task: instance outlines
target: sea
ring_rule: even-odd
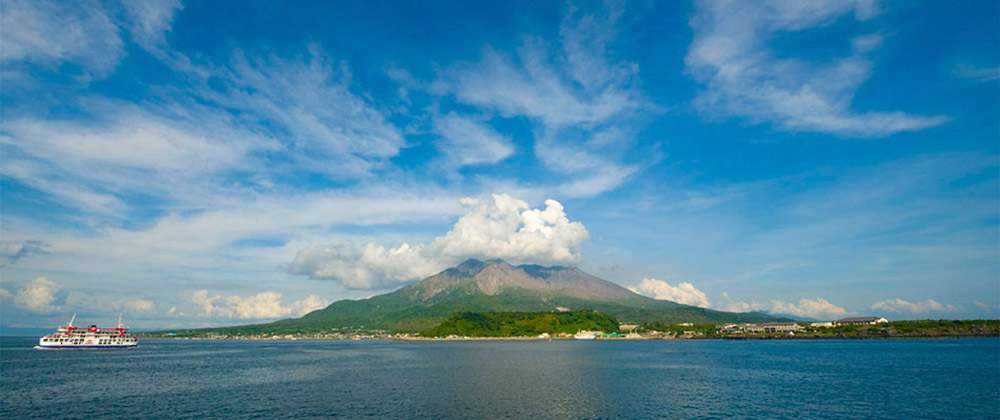
[[[284,419],[766,419],[1000,419],[1000,339],[854,340],[805,340],[741,341],[707,340],[640,341],[510,341],[414,342],[370,340],[226,341],[142,340],[137,348],[109,350],[34,350],[35,338],[0,337],[0,418],[7,419]]]

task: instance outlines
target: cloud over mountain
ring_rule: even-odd
[[[650,296],[656,299],[673,301],[678,303],[697,306],[707,308],[711,307],[709,300],[704,292],[695,288],[693,284],[688,282],[680,282],[675,287],[664,281],[655,279],[644,278],[638,286],[627,288],[634,292]]]
[[[567,263],[579,260],[581,244],[590,237],[582,223],[569,221],[561,202],[546,199],[544,209],[533,209],[526,202],[504,194],[493,194],[489,200],[462,199],[469,212],[459,218],[451,230],[428,244],[403,244],[393,248],[371,243],[359,246],[336,244],[309,248],[299,251],[291,267],[292,272],[308,275],[313,278],[336,280],[351,288],[367,289],[388,287],[392,285],[422,278],[466,258],[496,258],[537,263]]]

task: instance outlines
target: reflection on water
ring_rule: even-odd
[[[419,342],[353,341],[237,342],[231,341],[145,341],[136,349],[108,351],[32,351],[33,339],[2,338],[0,346],[0,418],[119,418],[123,417],[178,418],[226,417],[231,418],[537,418],[560,419],[593,418],[717,418],[740,417],[773,418],[1000,418],[1000,339],[845,341],[657,341]]]

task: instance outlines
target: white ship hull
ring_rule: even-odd
[[[137,343],[135,344],[111,345],[38,345],[33,348],[37,349],[96,349],[119,348],[125,348],[136,347]]]
[[[56,332],[39,339],[36,349],[106,349],[135,347],[138,343],[137,337],[127,333],[128,329],[122,326],[120,318],[118,328],[100,328],[95,325],[87,327],[76,327],[72,325],[75,313],[68,326],[58,328]]]

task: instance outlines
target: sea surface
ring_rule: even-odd
[[[727,341],[705,340],[647,341],[418,342],[372,341],[209,341],[142,340],[138,348],[117,350],[35,350],[35,338],[0,338],[0,419],[66,418],[208,418],[537,419],[573,419],[746,418],[769,419],[1000,419],[1000,339]]]

